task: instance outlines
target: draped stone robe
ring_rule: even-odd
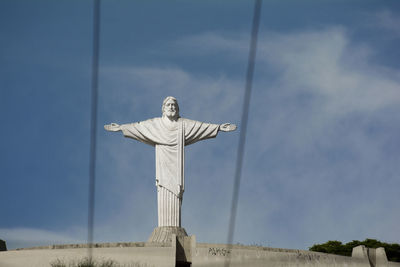
[[[174,226],[181,227],[181,211],[182,197],[184,190],[184,146],[189,145],[201,140],[217,137],[219,128],[219,124],[209,124],[183,118],[179,118],[176,123],[171,124],[166,124],[162,118],[154,118],[145,121],[134,123],[120,125],[124,136],[137,140],[150,145],[155,146],[156,162],[156,180],[158,203],[158,226]]]

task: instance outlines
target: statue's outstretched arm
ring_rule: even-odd
[[[121,125],[120,125],[116,123],[110,123],[112,124],[104,125],[105,130],[115,132],[123,130],[121,129]]]
[[[225,124],[221,124],[219,128],[219,130],[226,132],[228,132],[236,130],[237,126],[235,124],[227,123],[223,123]]]

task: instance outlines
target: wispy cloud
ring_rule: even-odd
[[[82,231],[78,229],[74,229],[69,231],[62,232],[56,231],[51,231],[42,229],[28,228],[0,228],[0,236],[6,241],[8,249],[11,249],[27,247],[40,246],[57,244],[78,243],[83,243],[82,239],[76,237],[82,235]]]
[[[400,26],[400,17],[396,15],[396,14],[389,10],[385,9],[385,10],[380,11],[376,14],[376,18],[377,26],[378,26],[386,30],[395,38],[399,38],[400,36],[400,30],[398,26],[399,24]]]
[[[152,116],[160,116],[162,99],[168,95],[172,95],[177,97],[181,107],[182,116],[190,116],[194,119],[211,120],[214,116],[216,108],[224,118],[231,113],[232,107],[240,104],[240,93],[242,89],[242,82],[222,75],[214,76],[191,73],[182,69],[175,67],[166,68],[136,67],[111,67],[103,69],[104,80],[103,85],[105,88],[103,103],[107,112],[113,112],[122,109],[114,106],[122,107],[134,114],[152,109],[155,114]],[[140,98],[136,98],[131,90],[136,90],[140,91]],[[155,106],[159,108],[154,109]]]

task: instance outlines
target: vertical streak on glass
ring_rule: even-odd
[[[255,2],[250,46],[246,79],[246,83],[241,122],[239,142],[237,156],[235,176],[234,183],[234,187],[232,199],[230,222],[228,232],[228,251],[231,251],[234,234],[236,217],[239,194],[240,184],[242,169],[245,145],[250,100],[255,63],[258,33],[262,0],[256,0]],[[225,262],[225,267],[229,267],[231,254],[229,252]]]
[[[93,15],[93,47],[92,70],[91,93],[91,106],[90,139],[90,156],[89,171],[89,188],[88,211],[88,257],[90,261],[92,258],[92,251],[93,237],[94,221],[95,199],[95,180],[96,158],[96,139],[97,117],[98,89],[98,81],[99,59],[99,47],[100,25],[100,0],[94,0]]]

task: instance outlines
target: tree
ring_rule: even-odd
[[[313,251],[326,253],[347,256],[351,256],[353,248],[360,245],[363,245],[369,248],[375,248],[382,247],[385,249],[388,260],[391,261],[400,262],[400,244],[393,243],[393,244],[386,243],[373,239],[366,239],[363,241],[354,240],[345,244],[339,241],[329,241],[325,243],[321,244],[316,244],[309,248],[310,251]]]

